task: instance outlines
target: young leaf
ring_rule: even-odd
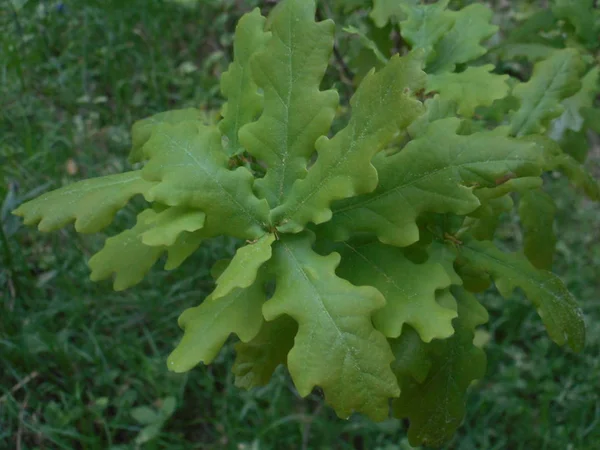
[[[585,119],[583,116],[583,110],[593,107],[594,101],[600,89],[599,83],[600,77],[600,66],[594,66],[581,80],[581,89],[574,95],[564,100],[562,103],[564,111],[561,116],[554,120],[552,123],[550,136],[556,141],[560,141],[566,130],[571,130],[576,132],[581,131],[584,126]]]
[[[262,265],[270,259],[272,254],[271,246],[275,239],[275,235],[271,234],[266,234],[257,241],[244,246],[238,249],[235,255],[227,267],[220,276],[216,279],[216,287],[210,297],[214,300],[218,299],[227,295],[236,288],[244,289],[250,286],[255,282],[258,272]]]
[[[536,268],[550,270],[552,266],[556,242],[557,240],[553,228],[554,218],[556,211],[556,206],[552,197],[541,190],[530,190],[521,197],[519,205],[519,214],[523,228],[524,235],[523,239],[524,253],[527,258]]]
[[[82,233],[96,233],[111,223],[116,212],[125,206],[132,196],[139,194],[145,194],[154,184],[143,179],[140,171],[132,171],[120,174],[112,175],[80,181],[42,195],[35,199],[23,204],[12,213],[23,218],[26,225],[34,224],[39,222],[38,229],[43,232],[54,231],[75,220],[75,231]]]
[[[464,239],[460,249],[460,255],[472,264],[487,272],[492,276],[499,291],[505,297],[510,297],[515,287],[520,287],[531,302],[536,306],[552,340],[561,345],[568,344],[574,351],[581,351],[585,342],[585,327],[581,311],[577,306],[576,301],[559,278],[550,272],[536,269],[525,257],[519,254],[507,254],[500,251],[490,242]]]
[[[257,336],[263,323],[261,307],[266,298],[264,283],[261,276],[249,287],[242,289],[235,289],[218,301],[213,301],[210,295],[198,306],[185,310],[179,318],[178,323],[184,332],[184,336],[170,356],[167,363],[169,369],[176,372],[184,372],[189,370],[199,363],[209,364],[216,356],[231,333],[235,333],[243,342],[249,342]]]
[[[235,385],[248,389],[258,386],[262,386],[267,384],[278,365],[286,363],[288,354],[294,344],[294,339],[298,328],[295,321],[284,315],[270,322],[264,322],[258,335],[248,342],[241,342],[235,345],[236,356],[232,371],[235,376]]]
[[[559,116],[564,111],[561,101],[573,95],[580,90],[581,86],[579,76],[584,68],[584,64],[578,52],[573,49],[563,49],[555,52],[547,59],[536,64],[531,78],[528,82],[518,85],[513,91],[513,95],[520,100],[521,106],[511,119],[511,136],[524,136],[537,133],[543,134],[546,130],[549,121]]]
[[[465,71],[458,73],[449,73],[447,72],[435,75],[429,75],[427,79],[427,92],[437,91],[442,98],[455,102],[458,106],[458,113],[466,117],[472,117],[475,111],[478,106],[491,106],[494,100],[503,98],[507,95],[509,88],[506,82],[508,75],[498,75],[490,73],[494,67],[492,64],[478,67],[469,67]]]
[[[186,206],[202,210],[206,215],[205,232],[209,235],[225,234],[244,239],[256,239],[264,234],[263,226],[268,220],[268,206],[265,201],[255,197],[252,191],[253,176],[248,170],[242,167],[232,171],[228,170],[228,160],[222,149],[220,134],[216,128],[185,122],[179,125],[159,124],[143,149],[149,160],[142,171],[143,177],[157,183],[144,195],[148,201],[155,201],[171,206]]]
[[[369,15],[377,27],[382,28],[386,26],[388,22],[392,22],[404,20],[406,17],[405,7],[413,7],[418,4],[418,0],[373,0],[373,8]]]
[[[482,203],[481,207],[469,216],[474,218],[469,227],[469,232],[476,240],[489,240],[493,238],[497,228],[500,223],[500,217],[502,213],[513,211],[514,204],[509,194],[495,198],[491,198]],[[541,179],[537,178],[540,183],[537,186],[541,185]],[[518,180],[526,180],[524,178]]]
[[[329,20],[318,23],[314,22],[315,10],[314,0],[292,0],[281,3],[268,18],[272,35],[263,50],[256,53],[251,60],[253,79],[264,92],[264,110],[258,121],[244,126],[239,133],[240,141],[249,153],[267,164],[267,172],[264,178],[256,181],[256,191],[274,207],[281,203],[295,180],[304,177],[309,159],[313,153],[315,140],[320,136],[327,133],[335,114],[338,103],[338,94],[335,90],[321,91],[319,87],[327,66],[333,47],[334,23]]]
[[[402,37],[410,44],[413,51],[423,49],[425,56],[425,61],[429,60],[434,46],[452,27],[455,19],[451,11],[445,10],[450,0],[442,0],[430,5],[422,5],[417,3],[414,5],[408,5],[404,8],[407,18],[400,23],[400,29]]]
[[[483,4],[475,3],[455,12],[445,12],[452,15],[453,26],[447,33],[443,33],[442,37],[436,44],[434,48],[435,59],[427,65],[426,72],[440,74],[447,71],[453,72],[457,64],[461,64],[475,59],[485,54],[487,50],[480,43],[491,36],[498,30],[497,26],[491,24],[492,10]]]
[[[456,258],[456,254],[447,246],[438,241],[433,241],[427,249],[428,261],[431,264],[436,263],[442,266],[450,280],[452,285],[462,285],[462,280],[455,270],[454,265]]]
[[[263,49],[270,35],[264,31],[266,19],[260,14],[260,10],[257,8],[250,13],[243,15],[236,27],[233,45],[234,59],[227,71],[221,76],[221,90],[227,101],[222,110],[223,119],[219,124],[219,128],[222,134],[228,138],[228,142],[225,148],[226,152],[230,156],[242,153],[244,149],[239,142],[238,133],[242,126],[253,121],[262,112],[263,98],[258,92],[258,87],[252,78],[250,61],[252,56]]]
[[[424,342],[429,342],[433,339],[445,339],[454,333],[451,322],[456,315],[455,311],[441,306],[436,301],[436,290],[450,286],[451,281],[444,268],[436,262],[425,262],[421,264],[415,264],[405,257],[401,249],[385,245],[377,241],[366,244],[358,245],[345,242],[342,254],[342,261],[338,270],[339,275],[356,285],[369,285],[378,289],[383,295],[386,301],[385,306],[373,315],[373,321],[376,328],[389,338],[395,338],[400,336],[404,323],[408,324],[417,331]]]
[[[114,273],[116,275],[113,286],[116,291],[121,291],[139,283],[163,253],[167,251],[169,257],[165,269],[170,270],[176,268],[200,245],[202,239],[198,240],[195,234],[186,235],[177,233],[180,237],[170,246],[153,246],[145,245],[142,241],[142,236],[154,227],[157,214],[154,210],[149,209],[140,213],[137,217],[137,221],[134,227],[107,239],[103,248],[87,262],[91,270],[90,280],[95,281],[107,279]]]
[[[544,136],[533,136],[526,139],[535,143],[539,150],[544,155],[545,163],[545,170],[559,170],[564,173],[575,186],[583,190],[590,199],[596,201],[600,201],[600,183],[587,171],[585,167],[569,155],[564,153],[556,141]]]
[[[388,143],[398,131],[403,130],[417,117],[423,112],[421,103],[412,98],[412,93],[423,87],[425,74],[421,70],[421,55],[414,52],[402,58],[396,54],[381,71],[366,76],[351,100],[352,114],[349,124],[330,140],[322,136],[316,143],[318,157],[305,178],[296,181],[288,198],[284,204],[272,211],[272,218],[281,232],[300,232],[309,221],[319,224],[331,218],[330,204],[334,200],[372,191],[377,186],[377,172],[371,164],[372,157]]]
[[[419,231],[415,220],[424,212],[467,214],[479,207],[480,203],[471,186],[495,186],[498,179],[509,174],[516,176],[540,175],[542,159],[535,145],[519,141],[490,132],[480,132],[465,136],[455,134],[460,122],[456,117],[433,122],[421,137],[412,141],[400,152],[388,157],[379,154],[373,161],[381,179],[377,189],[372,193],[334,204],[334,216],[326,226],[327,231],[338,240],[345,240],[353,232],[363,231],[375,233],[382,243],[400,246],[410,245],[419,239]]]
[[[375,288],[368,286],[357,287],[336,276],[335,270],[340,260],[339,254],[332,253],[325,257],[314,252],[311,247],[314,237],[306,232],[298,235],[286,235],[274,244],[273,263],[276,279],[276,289],[272,298],[265,303],[263,310],[265,319],[272,320],[284,314],[293,318],[299,326],[294,345],[288,356],[288,367],[300,396],[307,396],[316,384],[324,390],[326,400],[341,418],[347,417],[354,411],[363,413],[375,420],[384,420],[388,414],[388,399],[398,395],[398,388],[390,367],[393,356],[385,337],[374,328],[371,322],[371,314],[385,305],[384,297]]]
[[[393,410],[396,417],[408,417],[410,421],[408,433],[409,442],[413,446],[439,446],[451,437],[462,421],[465,413],[465,394],[472,381],[484,377],[486,365],[485,352],[473,345],[474,327],[487,321],[487,313],[472,296],[461,289],[456,288],[452,290],[458,304],[458,318],[454,320],[455,334],[446,340],[435,340],[428,344],[418,343],[410,333],[404,335],[392,346],[400,352],[398,362],[394,366],[401,388],[401,396],[393,401]],[[420,344],[423,348],[414,348]],[[411,349],[407,356],[407,347]],[[415,371],[416,364],[419,370]],[[427,366],[427,371],[422,370]]]
[[[146,223],[153,227],[141,235],[142,241],[145,245],[152,246],[169,246],[174,244],[180,234],[185,231],[192,232],[199,230],[204,226],[205,218],[205,214],[201,211],[195,210],[185,207],[178,206],[168,208],[153,216],[149,217]]]
[[[174,125],[184,122],[202,123],[202,116],[200,110],[193,108],[186,108],[188,109],[174,110],[159,113],[147,118],[135,122],[132,127],[132,148],[129,157],[129,163],[135,163],[145,160],[144,155],[143,146],[147,143],[156,127],[162,123],[166,123]]]

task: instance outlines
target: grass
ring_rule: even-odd
[[[8,213],[19,202],[40,192],[81,178],[121,171],[126,165],[130,125],[135,120],[169,108],[199,105],[211,116],[220,106],[216,78],[229,63],[231,34],[236,18],[252,2],[212,1],[189,9],[174,3],[155,1],[28,2],[19,11],[7,5],[23,3],[4,0],[0,10],[1,80],[0,160],[3,178],[0,188],[2,226],[0,280],[0,449],[295,449],[407,449],[403,423],[393,420],[376,425],[359,416],[341,421],[324,405],[318,391],[304,400],[298,397],[287,374],[280,367],[270,385],[247,393],[234,387],[231,372],[233,349],[229,342],[213,365],[198,367],[186,375],[168,373],[164,360],[181,335],[176,323],[179,312],[198,303],[212,286],[207,272],[214,261],[232,252],[233,242],[223,240],[203,249],[174,274],[155,269],[139,286],[120,294],[112,291],[109,284],[88,282],[87,258],[102,245],[103,238],[131,224],[141,203],[128,206],[101,236],[78,236],[70,229],[47,235],[25,228]],[[563,180],[551,180],[549,188],[561,207],[556,229],[561,237],[555,269],[580,301],[588,322],[588,346],[582,354],[575,354],[551,344],[533,308],[521,297],[506,301],[489,292],[483,299],[490,312],[487,377],[472,388],[465,423],[447,449],[600,449],[600,304],[596,298],[600,288],[600,210],[576,196]],[[503,229],[507,236],[519,235],[517,224],[508,220]]]

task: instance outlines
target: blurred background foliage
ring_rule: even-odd
[[[228,0],[108,0],[68,1],[0,0],[0,297],[0,449],[382,449],[408,449],[401,421],[391,420],[376,425],[361,417],[341,421],[324,405],[318,390],[305,399],[299,398],[284,370],[277,371],[270,385],[247,393],[234,387],[231,372],[233,346],[230,342],[213,365],[198,367],[184,376],[167,372],[165,358],[181,335],[176,322],[180,311],[197,304],[213,286],[208,272],[213,262],[232,253],[236,242],[223,239],[204,247],[177,272],[154,271],[136,288],[116,294],[108,282],[95,284],[88,280],[87,258],[101,246],[104,238],[132,224],[142,201],[129,205],[103,234],[80,237],[70,228],[46,236],[24,226],[9,213],[21,202],[41,192],[86,177],[119,172],[126,167],[131,123],[162,110],[196,105],[205,111],[208,123],[217,119],[221,103],[218,79],[231,60],[231,38],[237,18],[259,4],[265,14],[276,2]],[[588,327],[588,346],[580,355],[557,347],[548,339],[537,315],[520,296],[507,302],[491,292],[483,297],[492,319],[480,339],[487,344],[488,376],[472,388],[466,421],[447,449],[600,449],[600,208],[574,192],[563,178],[550,176],[546,186],[560,208],[555,225],[559,240],[555,269],[582,304]],[[361,71],[356,36],[342,32],[343,26],[367,20],[369,0],[322,1],[318,14],[336,19],[339,35],[336,54],[324,85],[339,88],[345,106]],[[507,29],[545,2],[494,2],[495,22]],[[521,233],[517,218],[506,216],[501,232],[506,248],[521,245]],[[597,137],[590,137],[594,147],[589,163],[599,176]],[[511,64],[506,70],[528,77],[529,64]],[[453,1],[454,8],[475,1]]]

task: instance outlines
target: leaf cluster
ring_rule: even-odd
[[[491,22],[492,12],[480,2],[452,11],[445,0],[433,3],[375,0],[368,31],[348,26],[370,68],[360,73],[347,116],[339,127],[332,127],[340,109],[338,90],[321,87],[334,49],[335,26],[332,20],[316,21],[314,1],[283,0],[264,18],[257,9],[239,19],[234,38],[234,60],[221,78],[221,90],[226,100],[218,125],[204,125],[202,112],[194,108],[164,112],[138,122],[133,127],[130,159],[135,171],[82,181],[48,193],[20,206],[14,213],[43,231],[52,231],[74,221],[76,231],[92,234],[104,228],[133,196],[142,195],[147,202],[134,227],[107,239],[104,247],[88,261],[93,281],[114,277],[115,290],[135,286],[165,253],[167,271],[177,268],[206,240],[227,234],[242,241],[231,261],[220,261],[213,269],[216,289],[196,307],[184,311],[178,321],[185,334],[169,358],[167,367],[180,373],[200,363],[210,364],[231,334],[238,336],[234,369],[237,386],[250,388],[268,383],[277,365],[286,365],[300,395],[307,396],[317,385],[340,418],[358,412],[380,421],[392,415],[410,420],[409,439],[413,445],[440,445],[450,438],[464,417],[465,393],[472,382],[485,376],[486,353],[473,343],[476,328],[488,322],[487,312],[474,295],[493,283],[505,298],[519,287],[537,310],[553,341],[579,351],[584,347],[585,331],[581,312],[561,280],[550,271],[555,239],[551,226],[556,206],[541,188],[543,172],[559,169],[594,200],[600,197],[598,183],[584,170],[582,156],[572,154],[562,139],[570,131],[579,133],[594,114],[593,99],[598,87],[598,68],[577,48],[555,48],[535,63],[530,80],[521,83],[500,72],[486,54],[485,41],[499,30]],[[501,215],[513,210],[516,197],[524,233],[523,251],[505,253],[492,242]],[[587,23],[558,0],[551,13],[567,23],[585,48],[592,47]],[[403,41],[401,57],[385,39],[372,40],[377,30],[395,30]]]

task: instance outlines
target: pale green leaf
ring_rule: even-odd
[[[498,75],[490,73],[494,68],[493,64],[477,67],[469,67],[465,71],[458,73],[443,73],[435,75],[429,75],[427,81],[427,92],[435,91],[439,93],[441,98],[455,102],[458,106],[458,113],[466,117],[473,117],[476,107],[483,106],[491,106],[494,100],[503,98],[507,95],[509,88],[506,82],[508,75]]]
[[[148,201],[156,201],[171,206],[186,206],[203,211],[206,215],[205,231],[208,236],[212,235],[225,234],[244,239],[254,239],[264,235],[264,225],[268,219],[268,206],[266,202],[255,197],[252,188],[254,178],[246,168],[241,167],[232,171],[228,169],[228,159],[221,147],[221,136],[216,128],[185,122],[179,125],[159,124],[143,149],[149,160],[142,171],[143,177],[157,183],[144,195]]]
[[[372,326],[371,314],[385,305],[385,299],[375,288],[368,286],[357,287],[334,274],[341,258],[336,252],[322,257],[310,248],[315,238],[306,232],[298,235],[285,235],[274,244],[273,263],[276,279],[276,289],[272,298],[265,303],[263,309],[264,319],[271,320],[285,314],[293,318],[299,326],[294,345],[288,356],[288,368],[300,396],[307,396],[316,385],[323,389],[326,400],[341,418],[346,418],[354,411],[363,413],[375,420],[384,420],[388,414],[388,398],[398,395],[398,388],[390,367],[393,357],[385,337]]]
[[[91,271],[90,277],[93,282],[109,278],[113,273],[116,274],[113,286],[115,290],[120,291],[139,283],[164,252],[168,252],[168,258],[164,269],[171,270],[177,267],[198,248],[203,238],[201,232],[191,233],[182,232],[171,246],[147,246],[142,241],[142,236],[154,227],[154,220],[158,214],[149,208],[139,214],[135,226],[112,237],[107,238],[104,247],[87,261]]]
[[[436,262],[414,263],[405,257],[401,249],[374,241],[366,244],[354,244],[346,242],[342,254],[342,262],[338,270],[339,275],[356,285],[369,285],[378,289],[385,296],[386,306],[373,314],[373,322],[376,328],[389,338],[395,338],[400,336],[404,323],[408,324],[417,331],[424,342],[429,342],[433,339],[443,339],[453,335],[452,320],[456,316],[456,312],[440,305],[436,300],[436,290],[450,286],[451,281],[444,268]]]
[[[164,247],[153,247],[142,244],[141,235],[152,227],[146,222],[157,214],[152,210],[145,210],[138,215],[136,225],[130,229],[124,231],[112,237],[107,238],[104,247],[87,261],[91,271],[90,280],[97,281],[108,279],[114,272],[115,276],[113,286],[116,291],[124,290],[142,281],[146,274],[156,262],[164,251]]]
[[[451,11],[446,10],[449,0],[442,0],[430,5],[417,4],[413,5],[407,5],[404,9],[407,18],[400,23],[400,28],[401,34],[405,41],[411,45],[412,50],[423,49],[425,56],[425,60],[429,60],[434,47],[447,32],[452,28],[455,18]]]
[[[232,371],[236,377],[234,385],[248,389],[268,384],[275,369],[281,364],[286,364],[288,354],[294,344],[294,339],[298,328],[295,321],[284,315],[270,322],[264,322],[258,335],[253,339],[247,342],[241,342],[235,345],[236,356]]]
[[[564,109],[561,103],[564,99],[570,97],[580,90],[581,86],[579,76],[584,68],[583,62],[578,52],[573,49],[563,49],[555,52],[547,59],[535,64],[531,79],[527,82],[516,86],[512,94],[520,100],[520,108],[516,111],[511,120],[511,135],[516,136],[524,136],[537,133],[542,134],[546,131],[549,121],[561,115]]]
[[[503,296],[509,297],[516,287],[520,287],[528,298],[536,307],[545,325],[552,340],[561,345],[568,344],[574,351],[579,351],[583,348],[585,341],[585,327],[581,310],[577,306],[576,301],[559,278],[550,272],[536,269],[522,254],[509,254],[501,252],[489,241],[465,240],[460,248],[460,255],[474,265],[490,274],[493,278],[498,289]]]
[[[564,110],[561,116],[554,120],[551,125],[551,130],[550,137],[559,142],[567,129],[577,132],[581,131],[584,126],[585,119],[582,113],[585,110],[593,107],[595,99],[600,90],[599,79],[600,81],[600,66],[594,66],[581,80],[581,89],[574,95],[564,100],[562,103]]]
[[[386,26],[390,22],[395,23],[395,22],[404,20],[406,17],[405,7],[413,7],[418,4],[418,0],[373,0],[373,7],[369,15],[377,27],[382,28]]]
[[[139,432],[135,439],[135,442],[138,446],[145,443],[150,441],[156,438],[160,433],[164,425],[165,424],[161,421],[146,426]]]
[[[173,245],[168,247],[167,260],[164,266],[165,270],[172,270],[178,267],[201,246],[201,243],[207,238],[201,228],[200,230],[192,233],[185,232],[181,233]]]
[[[429,124],[438,120],[456,116],[457,104],[453,101],[446,98],[441,98],[439,94],[437,94],[432,98],[425,100],[425,112],[409,125],[407,129],[409,136],[413,139],[421,137],[427,131]]]
[[[75,230],[81,233],[94,233],[109,225],[117,211],[124,207],[131,197],[137,194],[146,194],[154,183],[142,179],[140,170],[85,180],[74,183],[42,195],[18,207],[13,214],[23,217],[26,225],[34,224],[39,222],[38,229],[43,232],[54,231],[75,220]]]
[[[556,206],[552,197],[541,190],[530,190],[521,197],[519,204],[519,214],[523,230],[523,249],[525,255],[536,268],[550,270],[552,265],[557,239],[554,233],[553,224],[556,211]]]
[[[401,389],[401,396],[393,402],[394,416],[402,418],[407,417],[410,422],[408,437],[411,445],[440,446],[452,436],[462,421],[465,414],[465,394],[473,380],[480,379],[485,375],[486,363],[485,353],[473,344],[475,326],[487,320],[487,314],[474,298],[458,287],[452,290],[458,304],[458,317],[454,322],[455,334],[446,340],[435,340],[428,344],[418,342],[410,332],[403,334],[393,346],[403,364],[397,363],[394,367]]]
[[[271,36],[263,50],[254,54],[251,62],[253,79],[264,92],[264,110],[258,121],[244,126],[239,133],[240,141],[249,153],[267,165],[267,172],[264,178],[257,180],[256,191],[274,207],[280,204],[296,179],[304,177],[309,159],[313,153],[315,140],[328,132],[338,104],[338,93],[332,90],[320,91],[320,85],[333,49],[334,23],[329,20],[318,23],[314,22],[315,10],[314,0],[291,0],[279,4],[269,17]]]
[[[350,101],[352,108],[352,115],[347,126],[330,139],[323,136],[316,143],[318,157],[305,178],[296,182],[286,202],[272,212],[272,218],[282,232],[300,232],[309,221],[319,224],[331,218],[330,206],[332,201],[371,191],[377,186],[377,172],[371,164],[372,157],[386,145],[398,132],[403,130],[417,117],[422,113],[422,104],[413,98],[412,94],[423,86],[425,75],[421,70],[421,55],[414,52],[404,57],[394,56],[386,66],[378,72],[367,75]]]
[[[475,3],[455,12],[449,12],[445,14],[451,14],[453,22],[452,28],[447,33],[443,33],[441,38],[434,48],[434,59],[427,65],[426,72],[439,74],[448,71],[452,72],[457,64],[463,64],[480,57],[488,51],[481,45],[482,41],[488,39],[498,30],[497,26],[490,23],[493,13],[489,7],[480,3]]]
[[[161,416],[154,409],[147,406],[142,406],[131,409],[131,415],[134,420],[140,424],[144,425],[148,425],[153,423],[160,422]]]
[[[260,10],[257,8],[250,13],[243,15],[236,27],[233,43],[234,58],[227,71],[221,77],[221,90],[227,101],[222,110],[223,119],[219,124],[219,129],[228,140],[225,150],[229,156],[241,153],[245,150],[239,142],[238,132],[242,126],[255,120],[262,110],[263,98],[258,92],[258,87],[252,78],[250,61],[252,56],[263,49],[270,35],[264,31],[266,19],[260,14]]]
[[[495,186],[498,179],[509,174],[515,177],[540,175],[542,159],[535,145],[499,135],[493,132],[480,132],[465,136],[455,134],[460,121],[453,118],[433,122],[421,137],[412,141],[400,152],[388,157],[379,154],[373,161],[380,178],[378,188],[372,193],[334,204],[334,217],[326,226],[329,233],[337,240],[345,240],[354,232],[362,231],[375,233],[381,242],[405,247],[419,240],[419,230],[415,221],[423,212],[469,214],[480,206],[480,201],[473,191],[473,187]]]
[[[210,295],[199,306],[187,309],[180,316],[178,322],[184,332],[184,336],[168,358],[167,364],[169,369],[176,372],[186,372],[201,362],[208,365],[215,358],[231,333],[235,333],[243,342],[248,342],[257,336],[263,323],[261,307],[266,298],[264,280],[260,276],[251,286],[244,289],[236,289],[218,301],[213,301]]]
[[[132,148],[129,157],[129,162],[134,163],[139,162],[145,159],[144,155],[143,146],[147,143],[156,127],[162,123],[167,123],[175,125],[184,122],[202,123],[202,115],[201,111],[195,108],[188,108],[186,109],[165,111],[135,122],[132,127]]]
[[[149,218],[147,222],[153,227],[142,234],[142,241],[145,245],[152,246],[169,246],[174,244],[180,234],[185,231],[192,232],[199,230],[204,226],[205,218],[205,214],[201,211],[191,209],[186,207],[177,206],[168,208],[161,212]]]
[[[259,270],[263,264],[271,258],[272,252],[271,246],[275,239],[275,234],[266,234],[254,242],[246,245],[239,248],[230,263],[220,276],[216,279],[216,287],[210,297],[214,300],[224,297],[237,288],[245,289],[252,285],[255,281]]]

